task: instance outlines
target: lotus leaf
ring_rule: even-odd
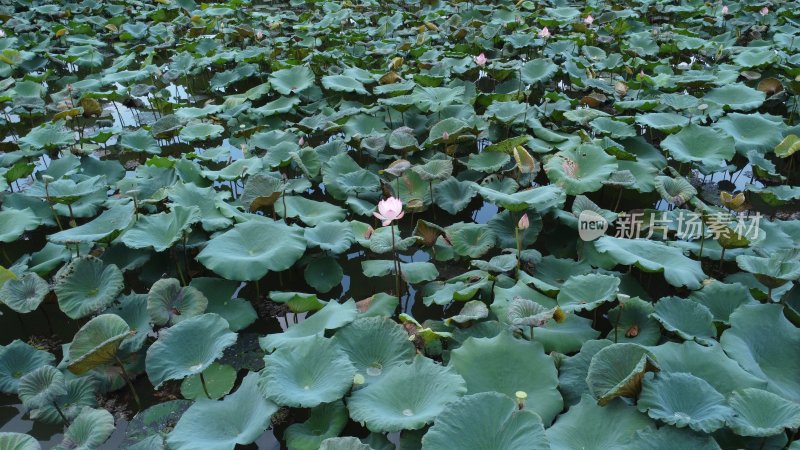
[[[259,339],[260,347],[267,351],[272,351],[284,345],[290,345],[296,341],[300,341],[311,336],[319,335],[328,329],[336,329],[348,324],[356,319],[357,314],[358,314],[354,300],[349,300],[341,304],[335,301],[329,302],[320,310],[300,323],[289,327],[285,332],[272,334],[266,336]]]
[[[0,432],[0,448],[11,450],[41,450],[41,446],[35,438],[26,434],[13,432]]]
[[[170,248],[180,239],[187,234],[193,224],[200,221],[200,211],[196,208],[187,208],[180,206],[175,206],[171,212],[144,216],[137,220],[133,227],[124,232],[118,239],[128,247],[136,249],[151,248],[158,252],[162,252]]]
[[[64,434],[64,438],[61,444],[55,448],[59,450],[80,448],[90,450],[99,448],[111,435],[115,429],[114,418],[107,410],[84,407],[76,418],[69,426]]]
[[[653,354],[645,348],[636,344],[624,343],[618,343],[606,347],[598,351],[592,358],[587,374],[586,381],[592,394],[597,400],[599,405],[606,405],[617,397],[638,397],[643,379],[646,373],[658,371],[659,367]]]
[[[736,434],[744,436],[767,437],[782,433],[786,428],[793,429],[800,427],[800,405],[770,392],[753,388],[748,388],[733,392],[728,401],[735,413],[728,421],[730,427]]]
[[[16,312],[22,314],[29,313],[37,309],[51,289],[47,282],[35,273],[25,273],[21,277],[8,280],[0,288],[0,302],[1,302]]]
[[[650,417],[680,428],[688,426],[693,430],[700,432],[710,433],[724,426],[727,420],[733,415],[733,411],[725,402],[725,398],[704,380],[687,373],[660,373],[656,376],[650,373],[645,376],[642,386],[642,390],[637,405],[639,410],[647,413]]]
[[[713,324],[713,316],[710,310],[701,304],[690,300],[677,297],[666,297],[659,300],[656,304],[652,317],[656,320],[668,331],[673,332],[685,340],[694,339],[702,343],[708,342],[716,337],[716,330]]]
[[[315,450],[319,449],[323,442],[339,435],[344,428],[348,420],[347,409],[341,401],[323,404],[313,409],[307,421],[302,423],[295,423],[287,428],[284,434],[288,447],[299,450]],[[356,438],[358,445],[362,445]]]
[[[121,318],[113,314],[101,314],[88,321],[75,335],[69,349],[69,370],[75,374],[80,375],[94,368],[118,361],[117,351],[122,342],[130,334],[130,329],[127,323]]]
[[[147,297],[147,311],[154,324],[161,326],[177,323],[192,317],[202,314],[207,308],[208,300],[203,293],[193,286],[181,286],[177,279],[170,278],[156,281],[152,286]]]
[[[54,287],[60,309],[70,318],[75,319],[85,317],[104,308],[110,304],[123,289],[123,279],[122,272],[114,265],[106,265],[99,259],[89,256],[75,259],[59,271],[60,277]]]
[[[339,330],[335,335],[333,340],[347,355],[359,374],[363,375],[365,384],[369,384],[381,378],[395,368],[412,360],[415,354],[414,348],[408,339],[408,335],[403,327],[385,317],[365,317],[356,320]]]
[[[51,365],[55,359],[53,355],[43,350],[39,350],[20,340],[15,340],[8,345],[0,348],[0,392],[7,393],[17,393],[20,380],[26,374],[34,371],[42,366]]]
[[[53,367],[48,365],[44,365],[25,375],[20,379],[18,389],[18,394],[24,405],[31,409],[40,408],[51,403],[58,397],[67,394],[65,379],[63,373]]]

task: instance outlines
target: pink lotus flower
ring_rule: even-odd
[[[550,34],[548,27],[544,27],[543,29],[538,32],[538,36],[542,38],[547,38],[551,36],[551,32]]]
[[[374,216],[382,221],[382,225],[385,226],[389,225],[393,221],[401,219],[404,215],[402,202],[399,198],[389,197],[388,199],[382,200],[378,203],[378,211],[373,212]]]
[[[769,11],[769,8],[766,6],[760,10],[760,14],[763,16],[764,16],[768,15]]]
[[[585,24],[590,26],[593,24],[594,20],[594,18],[590,15],[588,15],[583,21]]]
[[[482,53],[479,55],[474,57],[474,60],[477,65],[481,67],[485,66],[487,59],[484,53]]]
[[[729,9],[727,5],[724,5],[722,8],[722,14],[724,15],[728,15],[729,11]]]
[[[304,145],[305,141],[304,142],[304,137],[301,136],[298,141],[298,145],[302,147]]]
[[[264,35],[263,31],[262,30],[258,30],[256,34],[256,36],[258,40],[262,40]]]
[[[530,224],[529,219],[527,213],[525,213],[519,220],[517,226],[518,230],[525,230],[529,228]]]

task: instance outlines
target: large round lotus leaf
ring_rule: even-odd
[[[46,365],[40,367],[34,371],[26,374],[20,380],[18,388],[18,394],[24,405],[28,408],[35,409],[51,403],[58,397],[67,394],[65,379],[63,373],[51,366]]]
[[[341,399],[352,385],[356,369],[347,356],[332,340],[319,336],[313,336],[284,347],[265,357],[265,368],[261,373],[259,389],[266,398],[280,405],[296,407],[311,407]]]
[[[422,450],[449,450],[453,449],[466,450],[498,449],[511,450],[550,450],[541,418],[528,408],[529,397],[524,410],[518,410],[516,402],[507,396],[494,392],[484,392],[465,396],[451,403],[446,410],[435,419],[434,424],[423,437]]]
[[[19,143],[27,147],[38,149],[50,149],[58,147],[72,145],[75,141],[75,132],[66,128],[65,129],[63,120],[55,123],[49,123],[43,124],[31,129],[27,135],[19,139]]]
[[[147,295],[134,293],[120,296],[114,304],[103,312],[107,314],[114,314],[120,316],[129,326],[132,332],[123,342],[120,348],[123,352],[130,353],[136,352],[143,346],[148,335],[152,330],[152,326],[150,322],[150,317],[147,311]]]
[[[333,254],[339,254],[348,250],[355,239],[352,229],[349,223],[332,221],[334,222],[324,222],[312,228],[305,228],[304,236],[309,246],[316,247]]]
[[[532,84],[546,81],[552,77],[558,70],[558,66],[548,59],[541,58],[537,59],[534,59],[522,65],[520,74],[523,81],[528,84]]]
[[[288,269],[302,256],[306,248],[306,242],[300,229],[278,222],[265,222],[258,220],[253,220],[235,226],[231,229],[211,239],[206,246],[198,255],[196,259],[209,269],[227,279],[243,281],[257,280],[265,276],[269,270],[278,272]],[[280,237],[280,239],[270,239],[266,236]]]
[[[41,447],[38,441],[34,438],[26,434],[13,432],[0,432],[0,448],[7,450],[41,450]]]
[[[453,171],[453,161],[448,159],[432,159],[423,164],[413,166],[411,170],[419,175],[421,179],[425,181],[442,180],[449,178]]]
[[[353,393],[348,403],[351,418],[357,422],[364,423],[370,431],[381,432],[420,429],[444,411],[449,403],[457,399],[466,392],[466,384],[462,377],[449,368],[436,364],[433,360],[419,356],[411,363],[396,367],[379,380]]]
[[[70,425],[64,433],[64,437],[60,445],[54,449],[58,450],[78,449],[91,450],[99,448],[111,435],[115,429],[114,418],[111,413],[104,409],[96,409],[85,407]]]
[[[608,312],[608,319],[613,328],[606,337],[611,340],[617,343],[635,343],[641,345],[653,345],[657,343],[661,336],[660,324],[650,317],[654,309],[651,303],[635,297],[628,300],[623,304],[617,306]]]
[[[117,315],[111,314],[102,314],[89,321],[77,331],[69,348],[69,370],[74,373],[80,375],[96,367],[102,366],[116,361],[118,349],[124,339],[129,335],[130,329],[127,323]]]
[[[220,136],[225,129],[223,126],[215,124],[202,122],[199,122],[190,124],[181,129],[179,136],[182,140],[189,142],[200,140],[205,140],[214,138]]]
[[[571,277],[564,282],[558,294],[557,299],[559,306],[566,311],[589,311],[594,309],[606,302],[613,300],[616,294],[619,290],[620,278],[614,276],[599,274],[586,274]]]
[[[493,232],[485,224],[467,223],[456,223],[446,228],[448,239],[456,253],[463,256],[468,256],[471,258],[478,258],[488,252],[495,245],[495,238]]]
[[[574,150],[559,152],[546,163],[544,167],[546,173],[551,182],[563,188],[568,195],[576,195],[599,190],[612,173],[618,169],[616,158],[607,154],[600,146],[583,144],[579,146]]]
[[[60,309],[70,318],[77,319],[87,316],[108,306],[124,288],[124,282],[122,272],[114,265],[106,265],[99,259],[89,256],[75,259],[59,271],[54,289]]]
[[[674,333],[686,340],[694,339],[704,343],[716,338],[716,329],[713,323],[713,316],[708,308],[699,303],[678,297],[670,296],[661,299],[656,303],[652,317],[660,323],[666,330]]]
[[[668,426],[663,426],[657,429],[647,429],[638,431],[633,439],[629,442],[629,448],[640,450],[662,450],[681,449],[704,450],[722,450],[712,436],[699,433],[686,429],[681,429]]]
[[[553,185],[548,185],[524,190],[511,194],[477,184],[473,184],[473,189],[477,189],[478,193],[487,201],[513,212],[517,212],[532,209],[542,213],[551,208],[563,206],[566,199],[566,193],[560,187]]]
[[[782,305],[743,305],[730,315],[731,328],[722,333],[720,341],[725,352],[748,372],[768,382],[766,389],[787,399],[800,403],[800,377],[789,375],[800,373],[800,331],[785,318]]]
[[[133,227],[126,232],[118,239],[128,247],[137,249],[146,248],[153,248],[157,253],[167,250],[187,233],[193,223],[200,221],[199,209],[194,207],[188,208],[176,205],[171,212],[143,216],[138,219]]]
[[[230,218],[234,215],[230,208],[233,208],[224,201],[227,197],[226,193],[219,193],[212,187],[201,188],[193,183],[184,183],[178,182],[170,187],[168,191],[168,196],[171,201],[171,207],[182,206],[188,208],[197,207],[200,211],[200,218],[203,229],[210,232],[226,228],[232,223]]]
[[[121,133],[120,136],[119,144],[123,149],[136,152],[144,152],[152,154],[159,154],[161,149],[156,140],[150,132],[142,128],[135,131],[126,131]]]
[[[12,343],[4,347],[0,347],[0,392],[12,394],[17,394],[20,380],[24,375],[31,372],[44,365],[51,365],[55,359],[53,355],[43,350],[39,350],[20,340],[14,340]]]
[[[638,412],[635,407],[626,404],[620,401],[613,402],[603,407],[597,405],[590,396],[584,395],[578,404],[570,408],[568,412],[560,416],[553,426],[546,430],[546,436],[550,444],[551,450],[602,450],[626,448],[624,444],[630,441],[637,431],[654,428],[654,424],[644,415]]]
[[[224,350],[236,342],[237,335],[229,330],[228,323],[222,318],[215,314],[203,314],[185,320],[161,332],[160,336],[148,349],[145,362],[147,374],[152,384],[157,388],[167,380],[182,379],[192,375],[201,373],[216,360],[221,357]]]
[[[786,128],[782,117],[762,114],[749,114],[733,113],[725,116],[715,123],[713,127],[722,131],[734,139],[736,149],[740,154],[745,155],[751,150],[755,150],[761,154],[773,149],[781,142],[781,134]]]
[[[592,358],[597,352],[613,343],[605,339],[600,340],[590,340],[584,343],[579,352],[562,360],[559,366],[559,389],[562,393],[566,404],[573,405],[579,403],[583,395],[590,393],[586,379],[588,373],[588,369]]]
[[[622,343],[611,345],[600,350],[592,358],[587,374],[586,381],[590,391],[600,405],[605,405],[617,397],[637,397],[641,388],[642,379],[647,372],[659,371],[659,367],[655,361],[655,356],[644,347],[634,344]]]
[[[637,115],[636,118],[636,122],[642,125],[661,131],[670,132],[681,128],[688,125],[690,121],[689,117],[674,113],[647,113],[649,114]]]
[[[584,342],[598,337],[600,332],[592,328],[592,320],[581,317],[575,314],[567,314],[566,320],[559,323],[555,319],[551,319],[542,327],[536,328],[534,339],[542,344],[547,352],[557,351],[563,353],[570,353],[578,351]]]
[[[169,323],[173,324],[201,314],[205,311],[209,301],[197,288],[190,286],[182,286],[177,279],[170,278],[157,280],[152,286],[147,296],[147,311],[155,325],[163,326]]]
[[[57,397],[53,402],[46,404],[39,408],[30,411],[30,417],[36,421],[49,424],[60,424],[64,420],[54,406],[57,406],[68,420],[74,419],[84,407],[97,407],[96,389],[95,388],[96,382],[89,377],[80,377],[66,381],[66,394]]]
[[[550,424],[555,417],[563,408],[563,400],[557,389],[558,383],[558,373],[551,358],[546,355],[541,344],[514,338],[509,332],[503,332],[492,338],[469,338],[459,348],[452,351],[448,365],[454,368],[466,381],[468,393],[497,391],[513,398],[518,391],[527,392],[526,409],[537,413],[545,424]]]
[[[723,168],[735,154],[734,139],[719,132],[709,127],[702,127],[695,124],[691,124],[675,134],[669,136],[661,142],[661,147],[669,152],[675,160],[687,163],[700,163],[708,167],[717,168]]]
[[[328,438],[321,442],[319,450],[374,450],[370,445],[363,443],[356,437],[336,437],[332,438]]]
[[[692,429],[699,432],[711,433],[724,426],[726,421],[732,416],[733,412],[725,403],[725,398],[704,380],[688,373],[659,373],[658,375],[648,374],[642,384],[642,390],[637,403],[638,410],[647,413],[650,417],[680,428],[688,426]]]
[[[351,77],[343,75],[328,75],[322,77],[322,84],[325,89],[338,92],[351,92],[364,95],[368,95],[369,93],[361,82]]]
[[[770,392],[758,389],[749,388],[736,391],[728,398],[728,402],[733,409],[735,413],[728,421],[729,427],[737,434],[743,436],[766,437],[782,433],[786,429],[795,429],[800,428],[800,405]]]
[[[607,254],[618,264],[629,265],[636,265],[639,269],[649,272],[663,272],[666,280],[670,284],[677,287],[685,286],[690,289],[699,289],[706,276],[703,272],[699,261],[686,257],[680,249],[669,246],[661,242],[642,239],[629,239],[604,236],[594,242],[595,247],[600,253]]]
[[[767,256],[745,255],[741,255],[736,257],[737,264],[741,269],[754,274],[761,283],[773,288],[778,287],[790,281],[800,278],[800,260],[797,259],[800,254],[797,250],[781,250],[772,253]]]
[[[203,379],[201,380],[200,374],[192,375],[184,379],[180,388],[182,396],[187,399],[194,400],[200,398],[210,398],[216,400],[228,394],[233,387],[236,380],[236,369],[230,365],[220,364],[215,362],[202,372]],[[202,382],[205,381],[205,390]],[[209,393],[206,397],[206,389]]]
[[[355,302],[351,299],[341,304],[336,301],[330,301],[323,308],[301,322],[291,326],[284,332],[270,334],[259,339],[259,343],[262,349],[266,351],[272,351],[281,346],[287,345],[311,336],[322,334],[326,330],[339,328],[355,320],[358,314]]]
[[[299,450],[315,450],[319,449],[321,444],[324,440],[338,436],[341,433],[348,421],[348,417],[347,410],[342,401],[337,401],[331,403],[323,404],[311,410],[310,416],[305,422],[292,424],[285,430],[283,436],[286,443],[289,448]]]
[[[42,222],[30,208],[22,209],[4,209],[0,211],[0,242],[10,243],[15,241],[21,237],[23,233],[37,228]]]
[[[492,173],[499,171],[512,159],[508,154],[499,152],[484,152],[482,153],[474,153],[470,155],[467,163],[467,167],[472,170],[481,172]]]
[[[766,97],[765,93],[749,87],[741,83],[730,84],[710,90],[703,98],[703,100],[713,102],[730,108],[734,110],[747,111],[758,108],[764,101]]]
[[[719,343],[711,342],[709,346],[701,345],[693,341],[687,341],[682,343],[668,342],[661,345],[648,348],[656,357],[662,370],[666,372],[686,372],[703,379],[713,386],[716,390],[726,396],[736,389],[745,388],[763,388],[767,385],[766,381],[748,373],[733,360],[726,355]]]
[[[434,186],[434,195],[437,206],[451,214],[456,214],[468,206],[474,196],[478,193],[471,188],[469,183],[460,181],[454,177],[450,177]]]
[[[693,291],[688,298],[705,306],[711,311],[714,321],[728,324],[730,315],[740,306],[747,304],[755,304],[755,300],[745,286],[739,283],[726,284],[715,280],[704,286],[701,290]]]
[[[288,95],[301,92],[313,85],[314,79],[314,73],[307,66],[295,66],[288,69],[284,69],[273,72],[270,76],[269,80],[273,88],[279,93],[283,95]]]
[[[118,235],[120,231],[126,229],[134,220],[134,206],[132,202],[126,204],[116,205],[105,211],[91,221],[79,226],[55,233],[48,236],[48,240],[57,243],[63,244],[76,241],[89,243],[110,241]]]
[[[205,312],[218,314],[228,322],[231,330],[236,332],[247,327],[257,319],[257,314],[252,304],[247,300],[240,298],[234,298],[234,296],[240,286],[239,282],[210,277],[194,277],[188,286],[198,289],[208,300],[208,305]]]
[[[359,374],[364,376],[365,384],[372,383],[384,376],[396,367],[411,361],[416,353],[413,345],[408,339],[408,334],[403,327],[391,319],[384,317],[370,317],[358,319],[336,332],[333,339],[347,355]]]
[[[0,289],[0,301],[14,311],[21,314],[29,313],[36,310],[49,292],[49,284],[36,273],[25,273],[19,278],[12,279],[5,282]]]
[[[341,266],[334,257],[328,255],[324,255],[313,259],[309,262],[304,271],[304,278],[309,285],[321,293],[325,293],[329,291],[340,284],[343,278],[344,273]]]

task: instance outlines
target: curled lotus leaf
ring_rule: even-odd
[[[111,435],[115,429],[114,418],[111,413],[104,409],[96,409],[88,407],[84,407],[79,414],[66,430],[61,444],[54,448],[58,450],[77,449],[84,449],[91,450],[99,448]]]
[[[35,409],[51,403],[58,397],[67,394],[64,374],[52,366],[46,365],[40,367],[34,371],[28,373],[20,379],[18,391],[19,396],[25,406],[31,409]]]
[[[17,394],[20,380],[26,374],[34,371],[40,367],[46,365],[52,365],[55,359],[53,355],[43,350],[39,350],[28,344],[20,340],[15,340],[7,346],[0,348],[0,392]]]
[[[122,318],[114,314],[101,314],[88,321],[75,335],[69,349],[69,363],[68,367],[71,372],[80,375],[94,368],[118,361],[117,352],[123,340],[130,335],[130,327]]]
[[[800,428],[800,405],[768,391],[752,388],[735,391],[728,399],[728,402],[733,409],[735,413],[728,421],[729,427],[737,434],[742,436],[765,437],[773,436],[781,433],[786,429],[795,429]]]
[[[169,323],[178,323],[189,318],[202,314],[208,306],[208,300],[202,292],[193,286],[181,286],[179,280],[172,278],[158,280],[153,284],[147,297],[147,312],[155,325],[163,326]]]
[[[649,373],[645,376],[641,393],[637,405],[639,410],[647,413],[650,417],[680,428],[687,426],[693,430],[706,433],[711,433],[725,426],[727,420],[733,416],[733,410],[726,404],[724,396],[717,391],[706,381],[693,375],[685,373],[664,373],[657,374]]]
[[[60,309],[70,318],[75,319],[85,317],[106,307],[114,300],[124,287],[122,272],[113,264],[105,265],[101,259],[90,256],[75,259],[59,271],[54,288]]]
[[[593,356],[587,372],[586,381],[592,394],[600,405],[605,405],[617,397],[637,397],[641,389],[642,381],[646,373],[660,370],[653,354],[644,347],[629,343],[619,343],[611,345],[600,350]]]
[[[14,432],[0,432],[0,448],[11,450],[41,450],[41,446],[35,438],[27,434]]]

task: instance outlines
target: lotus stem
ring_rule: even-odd
[[[702,219],[701,222],[701,240],[699,254],[699,259],[702,260],[702,256],[703,252],[705,235],[705,223]]]
[[[725,250],[726,250],[725,247],[722,247],[722,248],[719,265],[719,270],[721,270],[723,269]]]
[[[122,376],[126,382],[133,397],[138,409],[141,410],[142,408],[140,399],[126,370],[123,363],[119,358],[119,357],[115,355],[114,358],[118,366],[120,367]]]
[[[521,244],[519,234],[519,227],[515,225],[515,237],[517,248],[517,256],[516,275],[518,279],[519,277],[521,262]]]
[[[52,405],[55,409],[66,425],[69,426],[70,422],[66,416],[60,408],[55,401],[54,402],[53,400]]]
[[[770,287],[768,287],[768,301],[770,304],[773,300],[772,299],[772,293],[773,289],[770,285]]]
[[[67,204],[70,216],[70,227],[74,227],[78,224],[77,223],[75,220],[73,211],[72,207],[70,203]]]
[[[49,195],[49,184],[46,180],[45,183],[45,189],[46,199],[51,212],[55,219],[60,231],[64,231],[58,215],[54,208]]]
[[[205,381],[204,376],[202,372],[199,374],[201,382],[203,389],[203,390],[207,398],[212,399],[207,388],[206,382]]]
[[[401,295],[400,288],[400,264],[398,260],[398,255],[397,255],[395,239],[394,226],[390,224],[391,229],[392,243],[392,250],[394,257],[395,262],[396,282],[396,294],[399,299]]]
[[[429,180],[429,188],[431,200],[431,208],[433,215],[434,220],[436,220],[436,207],[434,198],[434,194],[432,186],[432,180]]]

